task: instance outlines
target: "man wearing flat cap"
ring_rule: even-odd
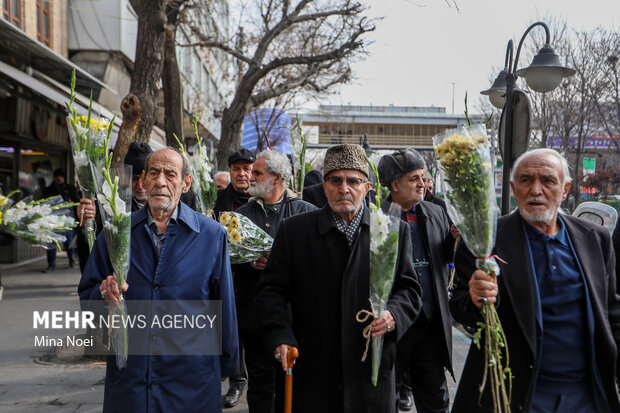
[[[252,174],[252,167],[256,160],[254,153],[245,148],[241,148],[230,156],[228,160],[230,183],[226,188],[218,190],[217,199],[214,207],[214,211],[218,216],[221,212],[228,211],[233,211],[247,203],[250,197],[249,188],[250,190],[250,181]]]
[[[247,203],[251,196],[249,192],[253,166],[256,161],[256,158],[253,152],[245,148],[241,148],[232,154],[228,159],[230,182],[224,189],[219,189],[217,193],[217,197],[214,209],[216,216],[225,211],[234,211]],[[239,374],[234,375],[229,378],[229,389],[227,393],[224,397],[223,404],[224,408],[233,408],[239,401],[243,391],[247,386],[247,370],[245,364],[245,352],[243,342],[240,341],[240,363]]]
[[[452,235],[450,221],[445,211],[437,205],[424,201],[426,170],[425,161],[419,153],[412,149],[398,151],[381,158],[378,167],[381,184],[391,190],[387,201],[399,204],[402,210],[401,219],[408,224],[412,246],[412,259],[422,290],[422,310],[413,325],[398,344],[396,362],[397,386],[400,386],[399,397],[399,406],[401,410],[411,410],[414,398],[417,412],[448,412],[449,404],[449,397],[444,368],[453,375],[451,359],[452,351],[451,319],[448,298],[449,263],[452,259],[455,240],[457,234],[455,226]]]
[[[394,362],[397,342],[408,329],[420,311],[420,289],[413,268],[409,230],[403,222],[400,227],[399,248],[393,286],[386,309],[380,317],[371,322],[373,336],[385,335],[377,386],[371,384],[371,358],[361,361],[366,344],[363,331],[367,324],[356,321],[356,315],[360,310],[369,308],[369,259],[370,253],[369,210],[363,200],[369,189],[367,163],[360,145],[344,144],[328,148],[324,163],[324,188],[329,202],[321,209],[294,216],[284,221],[279,228],[265,269],[257,287],[258,292],[256,300],[264,339],[285,371],[287,367],[287,353],[292,346],[298,347],[299,355],[294,367],[295,381],[293,397],[296,412],[393,413],[397,407],[394,383]]]

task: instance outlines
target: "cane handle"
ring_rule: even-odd
[[[295,347],[290,347],[287,352],[287,364],[291,369],[294,364],[295,360],[299,357],[299,352],[297,348]]]

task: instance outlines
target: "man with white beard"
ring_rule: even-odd
[[[620,412],[620,401],[615,382],[620,372],[617,350],[620,339],[620,301],[616,281],[615,256],[609,231],[603,227],[575,217],[557,214],[560,204],[567,197],[571,184],[567,162],[559,153],[551,149],[536,149],[519,156],[514,165],[509,182],[519,210],[498,219],[496,244],[492,254],[500,258],[500,273],[496,275],[475,269],[473,256],[461,247],[457,252],[456,267],[458,276],[450,305],[454,319],[471,327],[482,320],[480,311],[484,303],[496,303],[498,314],[506,336],[512,376],[511,411],[538,413],[574,412],[585,413]],[[484,352],[474,345],[470,349],[453,406],[453,413],[492,412],[493,406],[488,388],[480,396],[478,386],[483,382]],[[505,353],[502,360],[509,360]]]
[[[267,349],[262,340],[254,298],[256,293],[255,288],[269,257],[262,257],[248,264],[232,265],[234,276],[239,332],[239,337],[245,348],[245,359],[248,376],[247,399],[250,413],[263,412],[270,413],[274,412],[275,378],[277,368],[272,355],[273,349]],[[259,153],[253,166],[249,192],[251,196],[247,204],[240,207],[235,211],[246,216],[274,238],[282,221],[291,216],[317,209],[315,206],[297,197],[288,187],[291,174],[291,164],[286,156],[276,152],[267,150]]]

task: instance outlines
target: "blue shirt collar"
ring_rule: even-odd
[[[174,217],[176,213],[176,220],[185,224],[193,231],[199,233],[200,231],[200,225],[198,220],[197,213],[184,203],[180,201],[179,202],[176,208],[176,212],[172,212]],[[148,219],[147,215],[149,215],[148,203],[144,206],[132,214],[132,227],[146,220],[148,224]]]
[[[569,242],[565,225],[561,217],[558,213],[556,222],[559,228],[559,232],[552,237],[549,236],[540,231],[525,221],[525,219],[522,220],[525,229],[529,239],[539,239],[543,241],[549,240],[553,240],[567,247],[571,247]]]

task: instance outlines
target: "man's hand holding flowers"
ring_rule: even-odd
[[[372,335],[374,337],[380,336],[395,330],[396,326],[395,321],[392,315],[389,310],[384,310],[381,316],[375,319],[371,325]]]
[[[88,220],[95,218],[96,211],[94,202],[90,199],[86,198],[81,198],[78,208],[78,215],[80,222],[80,226],[84,226]]]
[[[481,309],[483,305],[487,303],[492,304],[496,303],[496,297],[498,293],[497,282],[497,277],[494,273],[488,274],[482,270],[476,270],[473,274],[469,282],[469,290],[472,301],[477,308]]]
[[[116,272],[112,275],[107,276],[105,280],[103,280],[99,288],[100,294],[101,292],[101,297],[107,301],[118,302],[121,297],[121,292],[118,287]],[[125,282],[123,282],[122,293],[126,292],[130,286]]]

